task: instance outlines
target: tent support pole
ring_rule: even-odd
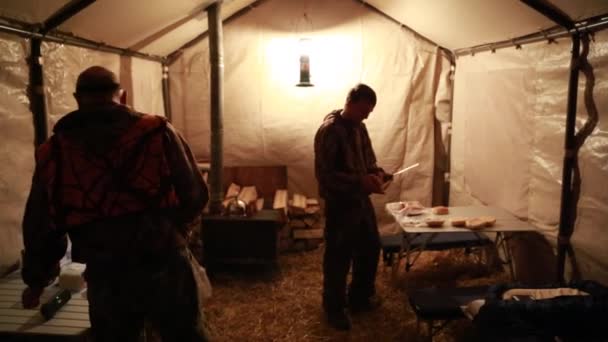
[[[53,14],[43,23],[41,28],[39,32],[42,34],[45,34],[59,26],[66,21],[80,12],[91,4],[97,0],[73,0],[68,3],[58,10]]]
[[[580,34],[572,34],[572,50],[568,91],[565,142],[565,151],[563,164],[562,185],[559,228],[557,258],[558,258],[557,275],[559,282],[564,282],[565,262],[567,250],[570,246],[570,237],[574,229],[574,220],[572,206],[577,206],[572,200],[573,189],[572,184],[573,171],[576,161],[578,151],[576,147],[575,131],[577,100],[579,74],[580,38]]]
[[[221,1],[217,1],[207,8],[208,15],[210,62],[210,93],[211,111],[210,115],[211,123],[211,138],[210,145],[211,155],[209,179],[210,196],[209,209],[211,214],[218,214],[222,212],[223,189],[223,180],[222,178],[223,170],[223,76],[224,63],[223,62],[223,38],[221,14]]]
[[[48,130],[43,78],[43,69],[41,61],[41,40],[33,37],[30,41],[29,73],[28,95],[30,102],[30,109],[33,115],[33,119],[35,139],[35,146],[38,146],[44,142],[48,137]]]
[[[35,139],[35,146],[41,145],[48,137],[48,129],[44,83],[43,67],[41,61],[42,57],[41,50],[42,41],[47,33],[63,23],[96,0],[75,0],[68,3],[57,11],[46,20],[36,32],[32,32],[30,43],[29,74],[28,95],[30,102],[30,109],[33,115],[33,119]]]
[[[31,39],[37,39],[50,42],[69,45],[97,51],[106,52],[121,55],[140,58],[145,60],[149,60],[157,62],[162,62],[164,57],[152,55],[131,50],[117,47],[79,37],[65,32],[53,31],[46,34],[42,34],[26,28],[3,24],[0,24],[0,31],[9,34]]]
[[[448,131],[447,148],[446,146],[447,154],[447,158],[446,173],[444,174],[445,180],[444,187],[445,185],[445,203],[442,205],[449,206],[450,202],[451,181],[452,177],[451,172],[451,163],[453,130],[452,129],[453,125],[454,101],[455,77],[456,68],[455,57],[456,56],[452,55],[449,78],[451,87],[450,92],[450,123]]]
[[[163,62],[161,66],[162,68],[162,89],[163,101],[165,116],[171,123],[172,119],[172,113],[170,93],[169,67]]]
[[[578,268],[574,261],[574,251],[570,241],[574,229],[577,213],[577,207],[580,190],[580,172],[578,168],[578,151],[587,135],[578,136],[575,131],[579,73],[584,62],[588,66],[587,57],[588,51],[588,39],[585,37],[584,56],[581,60],[581,36],[585,34],[579,30],[576,24],[569,16],[546,0],[521,0],[526,4],[564,28],[571,33],[572,45],[567,105],[565,136],[565,149],[563,165],[559,229],[557,244],[557,281],[565,284],[565,263],[568,253],[573,260],[573,274],[578,273]],[[581,139],[578,143],[576,138]],[[591,103],[593,99],[591,94]]]
[[[574,23],[572,19],[564,12],[562,10],[546,0],[520,0],[524,3],[533,9],[551,20],[561,26],[567,29],[571,29],[574,28]]]

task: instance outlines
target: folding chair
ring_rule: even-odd
[[[480,286],[478,287],[450,288],[435,288],[413,289],[408,291],[408,296],[409,302],[417,317],[417,330],[419,336],[423,336],[420,327],[421,320],[427,324],[427,340],[432,341],[434,336],[452,321],[466,317],[460,308],[477,299],[483,299],[488,291],[488,286]]]

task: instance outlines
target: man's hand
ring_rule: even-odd
[[[363,188],[367,193],[372,193],[383,194],[384,192],[382,188],[382,180],[378,175],[374,174],[368,174],[364,176],[363,176],[362,180]]]
[[[31,309],[34,308],[38,306],[40,301],[40,297],[42,294],[45,288],[26,287],[23,292],[22,295],[22,302],[23,308],[27,309]]]
[[[120,98],[120,104],[127,106],[127,91],[123,89],[121,89]]]
[[[387,173],[382,170],[381,170],[377,172],[378,177],[379,176],[383,183],[382,186],[382,190],[384,194],[385,191],[392,182],[393,178],[393,175],[389,173]]]
[[[389,173],[387,173],[382,170],[381,170],[376,173],[376,175],[381,179],[383,183],[386,183],[393,180],[393,175]]]

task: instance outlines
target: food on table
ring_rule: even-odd
[[[418,201],[408,201],[410,202],[406,202],[408,207],[413,209],[422,210],[426,208]]]
[[[470,229],[481,229],[486,227],[486,221],[479,218],[473,218],[471,219],[467,219],[466,222],[466,227]]]
[[[444,206],[437,206],[432,208],[432,213],[438,215],[445,215],[449,214],[449,208]]]
[[[433,218],[429,218],[425,220],[425,224],[426,223],[428,227],[437,228],[442,227],[444,223],[444,221],[443,219]]]
[[[464,217],[452,217],[454,218],[450,218],[451,225],[454,227],[466,227],[466,222],[468,218]]]
[[[482,216],[484,217],[478,217],[485,222],[485,226],[488,227],[492,227],[496,222],[496,218],[492,216]]]
[[[415,216],[420,215],[424,213],[424,209],[407,208],[406,210],[405,208],[404,214],[406,214],[408,216]]]
[[[425,207],[421,205],[418,201],[411,201],[407,202],[400,202],[400,208],[398,212],[402,215],[412,216],[419,215],[423,214],[425,211]]]

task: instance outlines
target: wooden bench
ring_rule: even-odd
[[[62,341],[86,341],[90,326],[88,301],[79,293],[73,294],[71,299],[62,307],[52,319],[45,321],[38,309],[23,309],[21,302],[21,295],[26,286],[23,282],[18,271],[10,274],[0,280],[0,340],[5,341],[15,339],[19,340],[26,336],[28,341],[53,337],[60,337]],[[59,287],[54,284],[46,288],[41,298],[41,303],[45,302],[59,291]]]

